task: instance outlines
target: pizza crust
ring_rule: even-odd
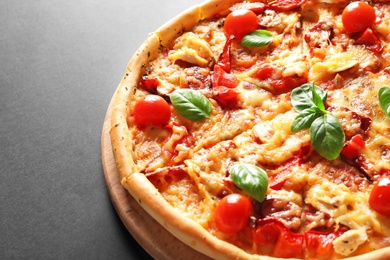
[[[130,109],[130,101],[139,79],[144,73],[145,64],[154,59],[160,51],[160,46],[169,45],[181,32],[189,30],[201,20],[219,15],[226,14],[233,3],[242,2],[241,0],[212,0],[189,9],[162,26],[156,31],[150,34],[131,59],[129,63],[123,78],[115,92],[113,100],[111,128],[110,133],[114,156],[121,183],[127,190],[152,217],[176,237],[194,249],[214,259],[251,259],[274,260],[279,258],[249,254],[237,247],[214,237],[194,221],[180,215],[160,194],[143,173],[137,172],[135,163],[132,158],[133,143],[126,119]],[[390,248],[384,248],[364,255],[347,258],[351,260],[376,259],[390,259]]]

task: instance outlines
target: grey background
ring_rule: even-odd
[[[117,215],[112,205],[105,185],[101,163],[100,141],[103,122],[108,105],[132,55],[149,34],[169,19],[201,0],[140,0],[0,0],[0,7],[0,218],[0,259],[149,259],[147,255],[126,230]]]

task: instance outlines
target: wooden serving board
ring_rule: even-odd
[[[111,122],[112,100],[107,111],[103,126],[101,144],[101,154],[102,158],[103,172],[112,203],[124,225],[135,239],[153,258],[158,259],[209,259],[209,258],[188,246],[175,237],[149,215],[127,191],[121,184],[114,159],[109,132]]]

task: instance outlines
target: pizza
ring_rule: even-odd
[[[122,185],[150,215],[175,236],[196,250],[214,259],[272,259],[287,258],[310,259],[390,259],[390,16],[390,6],[387,1],[297,0],[253,1],[231,0],[209,0],[184,12],[150,34],[131,60],[113,98],[110,133],[115,161]]]

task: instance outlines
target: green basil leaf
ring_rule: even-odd
[[[379,102],[380,106],[383,111],[387,116],[388,117],[390,117],[390,88],[388,87],[382,87],[379,91]]]
[[[233,181],[237,186],[254,198],[260,202],[264,200],[266,196],[268,185],[268,176],[266,172],[261,168],[251,164],[244,164],[238,163],[233,165],[230,169],[230,174]]]
[[[199,121],[204,119],[210,117],[211,110],[212,106],[210,102],[204,95],[197,91],[190,89],[178,89],[170,94],[170,99],[172,104],[179,114],[189,120],[194,121]]]
[[[258,47],[265,46],[271,43],[273,39],[273,34],[266,30],[256,30],[252,32],[251,32],[244,36],[242,40],[241,39],[241,44],[246,47]]]
[[[314,85],[314,83],[310,84],[311,83],[306,83],[308,84],[304,84],[299,87],[295,88],[291,93],[291,99],[292,105],[295,110],[300,113],[301,112],[312,107],[317,107],[321,109],[323,105],[319,104],[321,100],[324,105],[327,97],[327,93],[322,89]],[[319,95],[314,97],[313,97],[313,93],[317,93]],[[313,84],[314,86],[315,92],[313,89]]]
[[[310,127],[314,120],[320,116],[323,115],[323,112],[316,107],[312,107],[312,108],[302,111],[294,120],[292,124],[291,129],[292,132],[296,132]]]
[[[333,160],[337,158],[341,151],[343,147],[345,140],[345,135],[341,125],[338,119],[331,114],[327,113],[322,116],[315,119],[311,125],[310,130],[311,143],[316,151],[322,156],[329,160]]]
[[[316,87],[313,82],[311,89],[313,101],[314,103],[320,110],[325,112],[325,104],[324,104],[326,100],[326,95],[325,97],[325,101],[317,92],[317,87]],[[323,91],[322,88],[321,91]],[[319,87],[318,89],[320,89]]]

